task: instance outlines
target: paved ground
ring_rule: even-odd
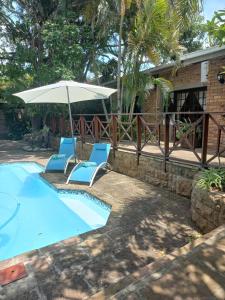
[[[0,288],[0,299],[56,299],[86,299],[105,287],[136,271],[140,268],[158,259],[177,248],[184,245],[199,235],[190,218],[190,203],[188,199],[176,195],[160,188],[154,187],[132,178],[113,172],[109,172],[97,180],[92,188],[69,184],[66,188],[74,189],[81,188],[87,190],[112,206],[112,211],[106,226],[93,232],[67,240],[0,263],[0,269],[18,262],[24,261],[29,276],[5,287]],[[32,154],[23,152],[21,143],[1,141],[0,146],[0,162],[17,161],[23,160],[28,161],[36,161],[44,164],[49,156],[49,153],[42,153]],[[66,177],[62,174],[45,174],[47,179],[58,187],[64,187]]]
[[[113,284],[97,293],[90,298],[92,300],[119,300],[123,299],[136,300],[140,299],[143,300],[181,300],[225,300],[225,224],[220,227],[180,248],[150,264],[140,269],[136,272],[130,275],[125,277],[117,283]]]

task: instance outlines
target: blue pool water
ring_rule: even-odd
[[[0,164],[0,260],[7,259],[22,253],[49,245],[65,239],[74,236],[99,228],[105,225],[110,213],[110,207],[90,194],[83,191],[58,190],[41,177],[39,173],[43,172],[43,167],[35,163],[18,163]]]

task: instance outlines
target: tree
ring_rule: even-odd
[[[108,48],[109,53],[113,55],[117,61],[117,110],[120,112],[122,108],[122,102],[125,102],[126,106],[130,108],[131,114],[134,106],[134,102],[137,97],[137,93],[144,95],[145,93],[147,81],[150,81],[148,85],[153,85],[154,78],[150,78],[146,79],[142,72],[144,66],[150,63],[157,64],[163,61],[178,58],[183,49],[179,43],[180,39],[184,43],[185,38],[189,38],[189,50],[194,44],[194,38],[192,23],[197,21],[197,15],[201,9],[201,0],[182,0],[180,1],[176,0],[172,1],[168,0],[115,0],[111,1],[107,0],[98,0],[93,9],[93,2],[88,3],[86,6],[92,9],[97,17],[101,19],[103,25],[101,30],[110,32],[109,41],[113,41],[115,47],[113,49]],[[165,87],[165,82],[164,80],[160,87]],[[110,31],[109,24],[114,31]],[[191,31],[193,37],[189,37]],[[121,83],[121,77],[125,78]]]
[[[189,18],[193,19],[193,17],[201,8],[200,1],[177,1],[157,0],[153,1],[143,0],[138,8],[134,23],[130,31],[129,36],[126,64],[127,65],[126,70],[127,72],[125,77],[126,87],[126,103],[128,103],[131,117],[132,117],[134,107],[137,96],[143,99],[147,91],[146,86],[153,86],[155,83],[159,85],[165,96],[169,90],[171,85],[167,85],[165,80],[156,79],[150,76],[145,76],[142,71],[143,67],[146,62],[156,65],[166,58],[168,60],[178,57],[181,52],[182,54],[183,48],[179,43],[180,33],[191,24]]]
[[[85,81],[91,77],[100,83],[102,78],[117,79],[118,93],[118,110],[122,111],[122,100],[132,115],[135,98],[143,98],[146,92],[146,86],[152,86],[158,84],[167,91],[166,81],[146,76],[142,72],[144,68],[150,64],[157,64],[163,61],[178,57],[182,49],[180,45],[186,42],[189,48],[193,46],[194,37],[191,23],[196,22],[196,14],[200,9],[201,0],[94,0],[52,0],[48,1],[40,0],[17,0],[13,1],[5,0],[0,0],[1,43],[0,48],[4,61],[1,65],[1,80],[5,81],[11,86],[0,91],[4,98],[11,101],[8,91],[18,91],[26,88],[47,84],[60,79],[71,79]],[[191,32],[184,34],[188,27]],[[46,107],[45,112],[49,111]]]
[[[205,28],[204,17],[200,16],[197,15],[195,21],[194,21],[186,28],[184,30],[181,34],[179,40],[180,44],[185,48],[188,53],[193,52],[199,50],[203,48],[203,44],[205,37],[206,32]]]
[[[18,102],[13,99],[12,94],[13,92],[50,83],[62,79],[67,80],[71,79],[81,81],[86,81],[91,67],[92,60],[92,53],[99,53],[103,47],[96,42],[90,29],[90,24],[86,23],[82,18],[81,11],[76,11],[72,6],[72,1],[23,1],[17,0],[13,2],[4,0],[0,9],[1,34],[1,40],[5,42],[0,44],[2,60],[0,68],[1,79],[0,92],[2,98],[10,104],[14,105],[15,109],[18,107]],[[63,106],[45,105],[39,105],[25,106],[31,115],[37,114],[42,115],[44,121],[50,112],[60,114],[65,113]]]
[[[123,63],[128,43],[128,38],[130,27],[132,23],[131,19],[135,14],[136,1],[130,0],[100,0],[96,1],[92,1],[86,5],[86,15],[90,21],[90,19],[95,20],[95,25],[100,26],[99,35],[100,36],[107,34],[108,36],[107,42],[105,50],[104,56],[108,57],[108,62],[104,62],[104,66],[106,70],[110,68],[115,61],[117,61],[117,71],[111,69],[113,74],[117,74],[116,78],[117,80],[117,111],[121,112],[122,107],[121,96],[121,77],[123,73],[124,63]],[[129,10],[128,14],[125,13]]]
[[[210,46],[211,45],[221,45],[225,44],[225,9],[223,10],[219,10],[217,13],[216,11],[212,19],[212,20],[207,22],[207,28],[209,35]]]

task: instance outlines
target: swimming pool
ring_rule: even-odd
[[[43,172],[43,167],[38,164],[30,162],[21,162],[17,163],[0,164],[0,261],[17,255],[22,253],[43,247],[60,241],[101,227],[105,225],[110,214],[111,207],[107,205],[95,197],[88,193],[80,190],[73,191],[65,190],[58,190],[41,177],[39,173]]]

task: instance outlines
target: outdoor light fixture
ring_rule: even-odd
[[[217,80],[222,84],[224,84],[225,82],[225,71],[221,71],[223,72],[219,72],[217,75]]]

